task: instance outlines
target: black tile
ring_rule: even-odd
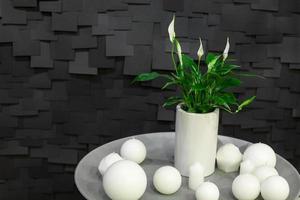
[[[173,110],[168,110],[159,106],[157,116],[157,120],[162,121],[174,121],[175,115]]]
[[[132,17],[126,14],[114,14],[109,16],[109,29],[116,30],[131,30],[132,28]]]
[[[2,11],[1,16],[2,14],[2,18],[1,23],[4,24],[24,24],[28,23],[26,21],[27,17],[26,16],[26,12],[22,10],[16,9],[13,6],[11,1],[9,0],[2,0],[1,5]]]
[[[34,116],[29,118],[25,118],[23,122],[24,128],[28,128],[45,129],[50,129],[52,125],[51,124],[51,118],[52,120],[51,113],[49,112],[40,112],[38,116]]]
[[[29,148],[20,146],[19,142],[15,141],[7,141],[9,142],[5,142],[5,147],[0,149],[0,155],[11,155],[9,156],[18,155],[28,155],[28,149]]]
[[[128,33],[124,31],[116,31],[114,35],[112,36],[107,36],[106,39],[106,56],[133,56],[133,46],[127,44],[127,37]]]
[[[35,0],[12,0],[12,3],[14,7],[36,7],[37,5],[37,1]]]
[[[163,0],[163,8],[167,10],[174,11],[183,11],[184,9],[184,0]]]
[[[52,82],[52,87],[50,91],[47,91],[46,95],[45,93],[45,98],[49,100],[61,100],[63,101],[68,99],[66,87],[66,84],[63,82]]]
[[[39,4],[39,10],[42,12],[61,12],[62,10],[62,2],[59,0],[57,1],[40,1]]]
[[[36,56],[31,56],[31,61],[30,66],[33,68],[53,68],[53,61],[50,54],[50,43],[46,42],[41,42],[40,45],[40,54]]]
[[[81,28],[79,31],[79,35],[75,36],[72,37],[72,48],[76,49],[80,49],[95,48],[97,47],[97,39],[96,37],[91,35],[91,28]]]
[[[127,33],[127,38],[128,44],[137,45],[147,45],[152,44],[152,37],[153,27],[153,23],[142,23],[138,22],[140,23],[133,23],[132,26],[132,30]]]
[[[151,70],[151,51],[150,47],[146,46],[135,46],[134,49],[134,56],[129,57],[125,57],[124,68],[124,74],[127,75],[137,75],[141,73],[150,72]]]
[[[274,11],[278,11],[279,9],[279,0],[261,0],[251,4],[251,8],[257,10],[261,10]]]
[[[39,55],[41,50],[40,47],[40,43],[37,41],[32,40],[30,36],[30,31],[28,30],[20,30],[16,36],[15,41],[13,44],[13,55],[16,56],[28,56]]]
[[[108,14],[106,14],[100,13],[102,14],[98,14],[97,19],[97,24],[93,26],[92,27],[92,34],[95,35],[109,35],[113,33],[111,29],[110,31],[110,27],[109,18]]]
[[[95,13],[82,12],[78,14],[78,25],[81,26],[88,26],[97,25],[98,21],[97,19],[98,17],[99,16]]]
[[[53,13],[52,20],[52,30],[55,31],[59,31],[76,32],[77,30],[78,21],[77,18],[77,13],[71,12],[66,12],[61,14]]]
[[[106,41],[104,37],[99,37],[98,40],[98,47],[95,49],[90,49],[89,52],[89,65],[90,67],[99,68],[105,68],[103,69],[109,68],[107,69],[114,68],[115,66],[115,58],[113,57],[107,57],[106,54]]]
[[[69,62],[69,73],[74,74],[82,74],[93,75],[97,75],[98,71],[97,68],[95,68],[89,67],[88,60],[89,62],[88,53],[89,52],[76,52],[75,55],[75,60]]]
[[[62,35],[61,34],[58,38],[58,40],[54,42],[51,42],[50,46],[51,52],[51,56],[53,59],[60,60],[74,60],[75,56],[74,50],[72,48],[72,38]]]
[[[267,49],[262,45],[245,45],[241,46],[239,50],[240,50],[240,56],[241,61],[246,62],[258,62],[264,60],[267,54]]]
[[[63,12],[76,11],[81,11],[83,6],[83,0],[62,0],[62,4]]]
[[[29,81],[29,86],[35,88],[44,89],[51,88],[51,82],[49,78],[47,73],[40,73],[42,74],[37,74],[31,77]]]
[[[285,63],[300,63],[300,58],[298,54],[296,53],[299,51],[300,47],[300,40],[299,38],[291,37],[285,37],[284,36],[283,41],[280,51],[281,49],[280,53],[281,61]]]

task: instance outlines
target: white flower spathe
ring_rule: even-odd
[[[204,53],[203,46],[201,38],[199,38],[200,44],[200,46],[197,52],[198,58],[200,62],[202,56],[203,56]]]
[[[227,38],[227,42],[225,48],[223,52],[223,61],[225,61],[228,56],[229,51],[230,47],[230,44],[228,36]]]
[[[179,42],[177,40],[176,42],[176,47],[178,56],[180,63],[181,67],[183,65],[182,54],[182,50]]]
[[[173,42],[175,38],[175,30],[174,26],[175,20],[175,15],[173,15],[173,18],[170,24],[169,23],[168,31],[170,40],[173,44]]]

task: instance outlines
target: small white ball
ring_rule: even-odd
[[[165,166],[156,170],[153,177],[153,183],[156,190],[163,194],[172,194],[174,193],[180,188],[182,181],[181,175],[177,169],[171,166]]]
[[[278,173],[276,169],[272,167],[268,166],[261,166],[257,168],[253,171],[253,173],[252,174],[256,176],[259,180],[261,182],[268,178],[269,177],[276,175],[278,175]]]
[[[242,200],[253,200],[257,198],[259,196],[260,192],[260,185],[259,181],[254,175],[250,174],[241,174],[235,178],[232,184],[232,190],[233,194],[237,199]]]
[[[111,153],[106,156],[101,160],[99,164],[98,169],[101,175],[104,175],[105,171],[114,163],[120,160],[122,160],[122,159],[118,153],[112,152],[114,153]]]
[[[130,160],[139,164],[144,161],[144,160],[146,157],[146,152],[147,154],[146,148],[143,142],[137,139],[133,139],[135,138],[131,139],[130,139],[123,143],[123,144],[121,147],[120,152],[121,156],[125,159]]]
[[[195,195],[197,200],[218,200],[220,195],[218,187],[213,183],[211,182],[203,182],[197,189]]]
[[[240,163],[242,160],[242,155],[238,147],[237,147],[233,144],[229,143],[222,146],[218,149],[216,157],[217,161],[217,165],[219,169],[227,173],[236,171],[239,169]]]
[[[276,163],[276,155],[273,149],[268,145],[261,143],[257,143],[249,146],[245,151],[243,156],[243,160],[249,160],[257,167],[264,165],[270,166],[271,167],[275,167]]]
[[[246,161],[242,161],[240,165],[240,174],[244,174],[251,173],[255,170],[255,165],[249,160],[244,160]]]
[[[144,193],[146,189],[147,185],[147,178],[143,168],[136,163],[132,161],[126,160],[121,160],[113,164],[106,172],[103,177],[103,185],[105,193],[113,200],[136,200],[140,198]]]
[[[288,182],[282,177],[277,175],[273,176],[272,176],[264,180],[261,185],[261,194],[264,200],[285,200],[289,195],[289,193],[290,191]]]

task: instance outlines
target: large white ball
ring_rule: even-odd
[[[105,193],[113,200],[136,200],[140,198],[144,193],[146,189],[147,185],[147,178],[143,168],[136,163],[132,161],[126,160],[116,161],[112,166],[111,165],[105,173],[103,177],[103,185]]]
[[[276,175],[278,175],[278,173],[276,169],[272,167],[268,166],[261,166],[257,168],[253,171],[253,173],[252,174],[256,176],[259,180],[261,182],[268,178],[269,177]]]
[[[215,184],[211,182],[203,182],[197,189],[195,195],[197,200],[218,200],[220,195],[218,187]]]
[[[239,168],[240,164],[242,160],[242,155],[238,147],[237,147],[233,144],[232,144],[229,143],[222,146],[218,149],[216,157],[217,161],[217,165],[219,169],[227,173],[237,171]]]
[[[256,167],[260,166],[265,165],[272,167],[275,167],[276,163],[276,155],[273,149],[268,145],[261,143],[257,143],[249,146],[245,151],[243,156],[243,160],[250,160]]]
[[[104,175],[105,171],[114,163],[120,160],[122,160],[122,159],[118,153],[112,152],[114,153],[111,153],[106,156],[101,160],[99,164],[98,169],[101,175]]]
[[[237,199],[242,200],[253,200],[257,198],[259,196],[260,192],[260,185],[259,181],[254,175],[250,174],[241,174],[235,178],[232,184],[232,190],[233,194]]]
[[[156,170],[153,177],[153,183],[156,190],[163,194],[172,194],[174,193],[180,188],[182,181],[181,175],[177,169],[171,166],[165,166]]]
[[[139,164],[144,161],[144,160],[146,157],[146,152],[147,154],[146,148],[143,142],[137,139],[133,139],[135,138],[131,139],[130,139],[123,143],[123,144],[121,147],[120,152],[121,156],[125,159],[130,160]]]
[[[261,194],[264,200],[285,200],[288,196],[290,191],[288,182],[282,177],[275,175],[276,176],[272,176],[264,180],[261,184]]]

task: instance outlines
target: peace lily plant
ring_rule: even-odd
[[[190,57],[182,53],[181,47],[179,42],[176,38],[176,35],[174,27],[175,20],[175,16],[174,16],[168,28],[169,37],[172,45],[172,49],[171,54],[175,72],[168,74],[161,74],[157,72],[143,73],[137,76],[134,80],[134,82],[139,81],[149,81],[161,77],[165,78],[167,80],[166,84],[161,88],[164,89],[172,85],[176,85],[180,88],[181,96],[173,96],[167,99],[163,106],[170,106],[176,104],[182,104],[184,110],[191,113],[208,113],[213,111],[214,109],[219,108],[231,113],[236,113],[242,110],[242,108],[250,104],[255,99],[255,95],[239,103],[235,95],[227,89],[241,85],[241,82],[237,75],[243,75],[233,71],[240,66],[228,63],[228,54],[230,46],[229,39],[227,37],[227,42],[223,54],[220,55],[212,53],[208,53],[205,59],[205,63],[207,67],[207,71],[204,73],[201,72],[201,59],[204,54],[203,45],[200,37],[199,40],[200,46],[197,52],[198,57],[198,61],[197,63]],[[175,59],[176,53],[179,61],[178,65]],[[232,109],[234,105],[236,108]]]
[[[174,161],[175,166],[183,176],[188,176],[190,166],[196,163],[200,163],[203,167],[205,176],[212,174],[215,169],[215,163],[217,144],[219,117],[219,108],[230,113],[237,113],[254,100],[255,95],[239,103],[234,93],[227,89],[238,86],[242,83],[238,77],[241,73],[234,72],[239,66],[229,63],[228,56],[230,47],[229,38],[227,38],[227,42],[224,50],[222,54],[208,53],[205,58],[206,70],[201,65],[201,58],[205,55],[201,38],[199,38],[199,48],[197,52],[198,59],[197,63],[190,57],[182,53],[182,50],[179,41],[177,40],[174,26],[175,20],[175,15],[168,28],[169,37],[172,45],[172,49],[171,54],[174,67],[174,72],[167,74],[161,74],[157,72],[145,73],[138,75],[133,81],[147,81],[162,77],[166,79],[166,84],[161,88],[164,89],[172,85],[178,86],[181,92],[180,96],[173,96],[167,99],[163,106],[169,106],[177,104],[176,111]]]

